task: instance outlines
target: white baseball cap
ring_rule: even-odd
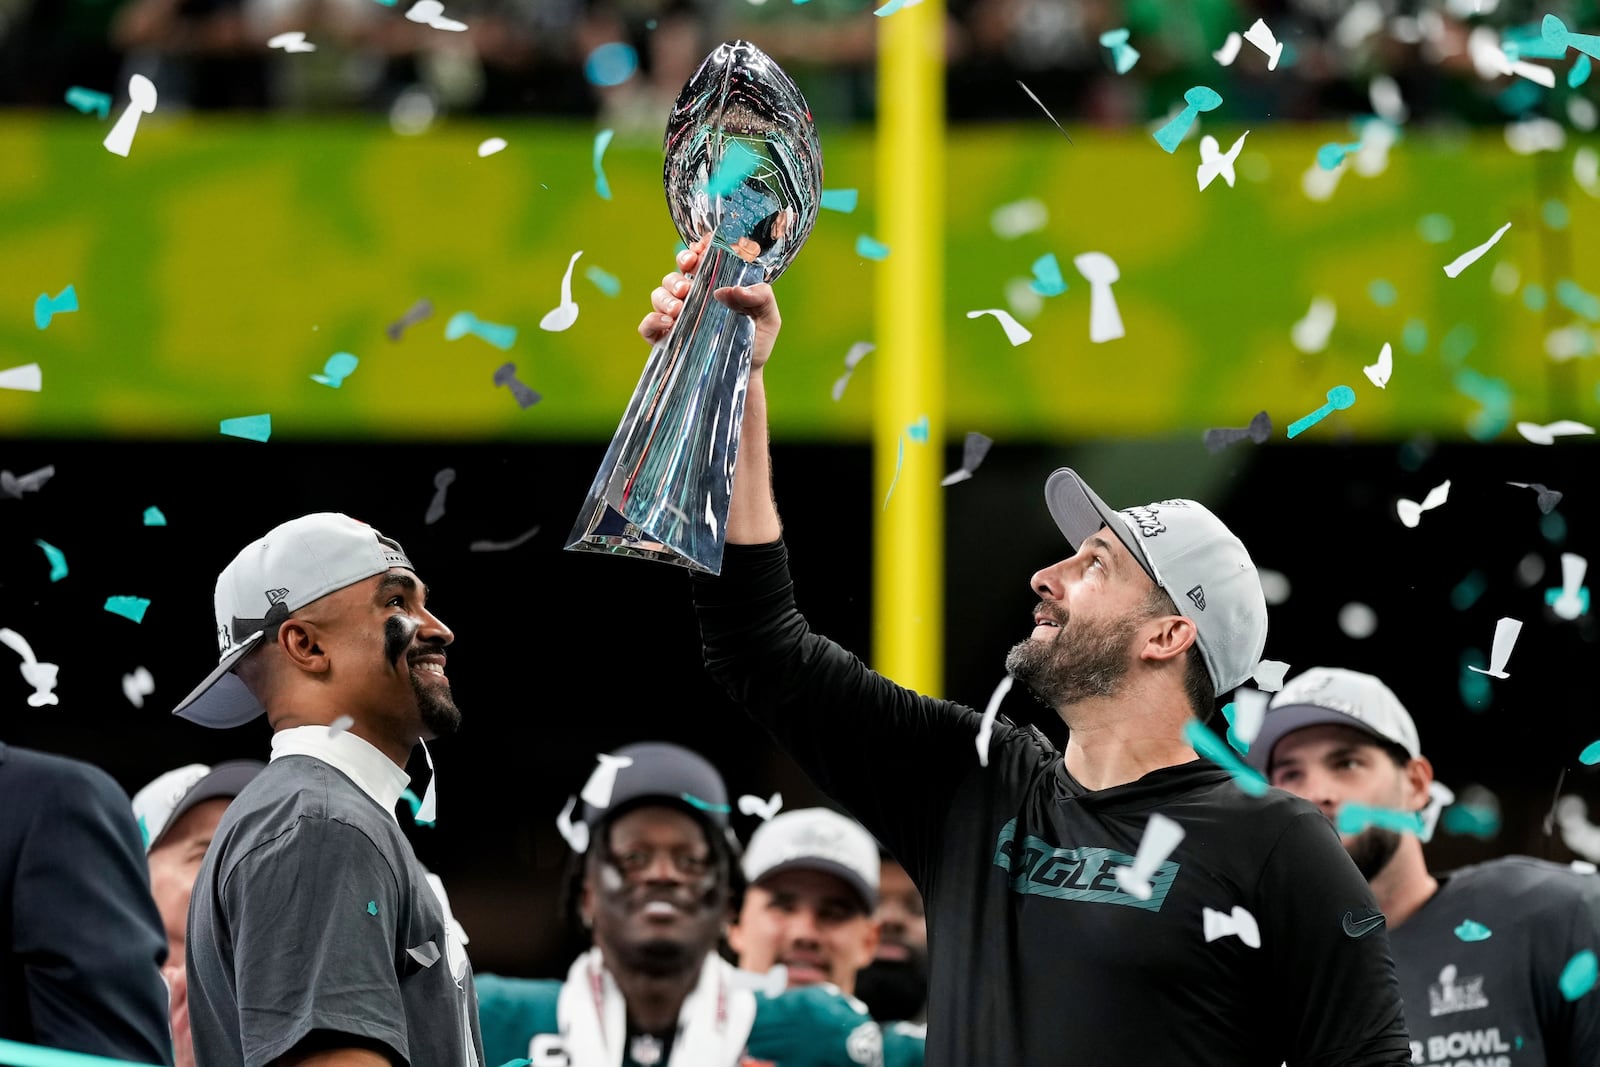
[[[745,851],[742,866],[748,881],[754,885],[779,872],[796,869],[818,870],[839,877],[860,897],[865,911],[870,914],[877,906],[880,866],[879,849],[873,837],[858,823],[834,811],[823,808],[808,808],[783,812],[762,824],[753,834]]]
[[[1257,570],[1242,543],[1211,511],[1193,500],[1172,499],[1114,512],[1073,470],[1063,467],[1048,477],[1044,493],[1051,514],[1074,551],[1102,528],[1110,528],[1157,585],[1168,593],[1180,613],[1195,622],[1198,644],[1217,695],[1236,688],[1252,676],[1264,651],[1267,627],[1266,605]]]
[[[141,788],[132,798],[132,808],[141,832],[147,854],[159,844],[166,831],[186,813],[201,802],[218,798],[233,799],[266,765],[255,759],[222,762],[214,767],[195,763],[166,772]]]
[[[1286,734],[1312,725],[1331,724],[1351,726],[1405,751],[1412,759],[1421,755],[1419,735],[1413,720],[1393,691],[1374,675],[1338,668],[1312,667],[1289,681],[1271,700],[1261,728],[1246,754],[1247,762],[1264,773],[1269,767],[1273,748]]]
[[[219,664],[174,710],[174,714],[209,727],[226,728],[244,724],[266,711],[232,670],[245,655],[295,611],[335,591],[396,567],[413,569],[401,546],[365,523],[339,513],[314,513],[283,523],[241,551],[218,577],[214,601]]]

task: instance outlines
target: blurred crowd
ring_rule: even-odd
[[[116,94],[133,72],[158,84],[163,108],[514,114],[597,119],[620,129],[654,129],[699,61],[720,41],[743,37],[763,47],[796,78],[820,120],[838,122],[871,120],[875,106],[874,66],[878,24],[872,0],[457,0],[442,12],[465,29],[442,29],[405,18],[413,0],[0,0],[0,106],[57,107],[73,84]],[[1015,84],[1021,80],[1060,117],[1117,125],[1159,118],[1195,83],[1217,87],[1239,118],[1334,119],[1370,112],[1373,79],[1391,78],[1412,119],[1496,122],[1572,93],[1564,80],[1540,94],[1473,61],[1472,31],[1487,27],[1496,41],[1554,11],[1576,29],[1594,28],[1593,0],[1535,6],[1522,0],[1204,0],[1176,5],[1153,0],[947,0],[947,110],[954,121],[1034,118],[1038,108]],[[1261,18],[1286,47],[1275,71],[1247,44],[1225,71],[1213,54]],[[598,47],[615,41],[633,49],[630,66],[597,82],[585,63]],[[1124,28],[1139,60],[1120,74],[1100,35]],[[267,41],[294,30],[316,51],[269,50]]]

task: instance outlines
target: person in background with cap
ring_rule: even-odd
[[[188,1019],[187,976],[185,964],[187,917],[193,888],[206,852],[227,806],[266,764],[251,759],[223,762],[214,768],[201,764],[192,764],[166,772],[139,790],[132,799],[132,810],[144,840],[151,890],[167,936],[167,959],[161,971],[169,989],[169,1018],[176,1067],[196,1067]]]
[[[168,996],[160,974],[167,947],[141,855],[140,836],[125,793],[108,774],[85,762],[0,744],[0,927],[5,933],[7,951],[0,963],[0,1039],[146,1064],[173,1063],[167,1020]]]
[[[1428,871],[1422,846],[1433,821],[1418,814],[1413,834],[1374,825],[1342,837],[1346,848],[1372,886],[1388,926],[1411,1031],[1413,1061],[1418,1064],[1494,1063],[1508,1067],[1600,1065],[1600,993],[1588,992],[1573,999],[1562,992],[1562,973],[1579,954],[1600,952],[1600,877],[1529,857],[1511,855],[1435,876]],[[1393,692],[1375,676],[1346,669],[1314,667],[1293,678],[1276,694],[1246,755],[1276,785],[1318,805],[1331,821],[1347,803],[1409,815],[1429,809],[1433,773],[1412,718]]]
[[[886,1050],[879,1026],[837,991],[821,986],[785,993],[782,972],[770,976],[738,971],[715,952],[742,886],[737,845],[728,827],[729,806],[722,777],[701,756],[675,744],[651,742],[629,745],[603,757],[582,791],[581,822],[562,828],[575,852],[568,907],[593,937],[594,947],[577,958],[563,982],[478,975],[479,1004],[488,1063],[525,1058],[542,1067],[854,1067],[885,1062],[913,1067],[921,1062],[920,1042],[897,1036]]]
[[[874,916],[879,925],[880,937],[874,961],[857,974],[855,995],[865,1003],[873,1017],[881,1022],[925,1023],[928,986],[927,928],[922,897],[905,868],[886,851],[880,849],[880,868],[878,905]]]
[[[879,939],[878,925],[872,916],[877,903],[879,868],[877,843],[858,823],[825,808],[784,811],[757,827],[744,854],[743,869],[748,885],[736,922],[729,928],[727,940],[742,969],[762,974],[784,964],[790,988],[827,982],[848,996],[855,993],[857,973],[872,961]]]
[[[410,781],[404,767],[417,744],[454,733],[461,722],[444,669],[452,633],[426,606],[427,591],[398,543],[342,514],[318,513],[285,522],[241,551],[217,579],[215,604],[220,663],[175,713],[209,727],[235,727],[265,713],[274,732],[271,760],[224,812],[194,888],[187,939],[189,1019],[197,1061],[204,1067],[254,1067],[267,1064],[476,1067],[483,1063],[470,967],[441,886],[424,870],[399,826],[394,808]]]
[[[995,721],[981,767],[975,747],[982,717],[972,709],[902,689],[809,628],[796,608],[769,471],[764,372],[781,320],[769,285],[719,288],[716,298],[755,320],[752,361],[721,576],[691,575],[708,669],[774,735],[810,778],[905,863],[928,903],[931,954],[929,1062],[942,1067],[1126,1062],[1254,1067],[1410,1064],[1409,1046],[1386,939],[1346,937],[1338,916],[1375,910],[1373,898],[1320,812],[1287,794],[1247,797],[1222,769],[1195,757],[1184,727],[1214,712],[1215,695],[1250,678],[1264,648],[1267,612],[1255,569],[1241,542],[1201,504],[1181,499],[1113,512],[1071,470],[1058,470],[1046,483],[1046,500],[1073,554],[1034,573],[1033,634],[1010,651],[1007,670],[1060,715],[1072,732],[1063,756],[1034,731]],[[669,331],[690,279],[676,272],[657,290],[639,332],[652,343]],[[1209,942],[1201,937],[1205,910],[1247,909],[1260,931]],[[1149,865],[1136,862],[1141,842],[1152,825],[1158,847]],[[691,272],[704,245],[696,242],[677,262]],[[1173,846],[1169,823],[1184,834]]]

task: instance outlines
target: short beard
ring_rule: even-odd
[[[1082,621],[1074,622],[1069,618],[1048,642],[1025,640],[1012,647],[1006,658],[1006,668],[1010,675],[1024,684],[1040,702],[1057,711],[1090,698],[1111,696],[1116,692],[1127,672],[1129,664],[1128,646],[1132,635],[1142,620],[1122,620],[1098,625]]]
[[[926,1005],[928,990],[927,960],[923,954],[913,951],[906,960],[876,960],[857,974],[855,996],[866,1004],[872,1017],[881,1024],[915,1019],[920,1016]]]
[[[458,732],[461,724],[461,715],[448,691],[441,692],[433,686],[424,686],[413,676],[412,682],[421,721],[424,727],[434,739],[449,737]]]
[[[1370,883],[1390,862],[1398,850],[1401,840],[1399,832],[1377,827],[1369,827],[1346,843],[1346,849],[1361,875]]]

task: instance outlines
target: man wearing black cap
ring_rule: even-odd
[[[564,983],[478,975],[481,1024],[489,1064],[524,1056],[535,1064],[568,1067],[737,1067],[767,1063],[783,1067],[853,1067],[884,1062],[883,1035],[863,1011],[826,986],[783,994],[784,975],[762,976],[738,971],[715,952],[741,886],[736,845],[727,826],[729,807],[721,776],[701,756],[670,743],[639,743],[603,756],[583,790],[582,821],[564,828],[578,855],[569,901],[595,944],[574,962]],[[920,1064],[920,1044],[899,1036],[889,1054],[894,1064]]]
[[[1355,939],[1341,927],[1341,916],[1376,913],[1372,894],[1316,808],[1247,778],[1247,796],[1225,770],[1195,757],[1216,696],[1250,678],[1264,648],[1267,608],[1245,546],[1208,509],[1190,499],[1113,511],[1070,469],[1057,470],[1046,482],[1045,499],[1073,554],[1032,574],[1034,630],[1007,656],[1008,671],[1059,714],[1071,731],[1064,754],[1036,733],[897,686],[810,629],[796,608],[770,476],[763,369],[778,332],[779,314],[769,285],[718,289],[716,297],[754,320],[754,344],[721,576],[692,576],[708,669],[767,728],[816,784],[858,818],[910,871],[927,901],[930,939],[929,1063],[1007,1067],[1061,1062],[1320,1067],[1402,1067],[1411,1061],[1393,963],[1382,931]],[[674,273],[657,289],[640,333],[655,342],[670,329],[689,279]],[[679,254],[682,271],[696,267],[699,245]]]
[[[176,1067],[196,1067],[188,1016],[187,973],[185,965],[187,920],[192,891],[204,857],[228,804],[266,765],[256,760],[235,760],[216,765],[192,764],[163,773],[134,794],[131,806],[144,841],[152,893],[166,931],[168,952],[162,971],[169,988],[169,1014]]]
[[[242,550],[220,574],[215,591],[218,667],[176,708],[176,714],[210,727],[238,726],[265,714],[273,729],[271,761],[227,807],[194,886],[187,941],[189,1019],[197,1061],[205,1067],[251,1067],[280,1063],[349,1067],[483,1067],[470,965],[441,887],[420,864],[398,823],[395,807],[410,781],[404,766],[418,744],[453,733],[461,722],[444,669],[452,632],[426,605],[427,593],[400,544],[342,513],[317,513],[283,523]],[[434,787],[430,779],[419,817],[433,819]]]

